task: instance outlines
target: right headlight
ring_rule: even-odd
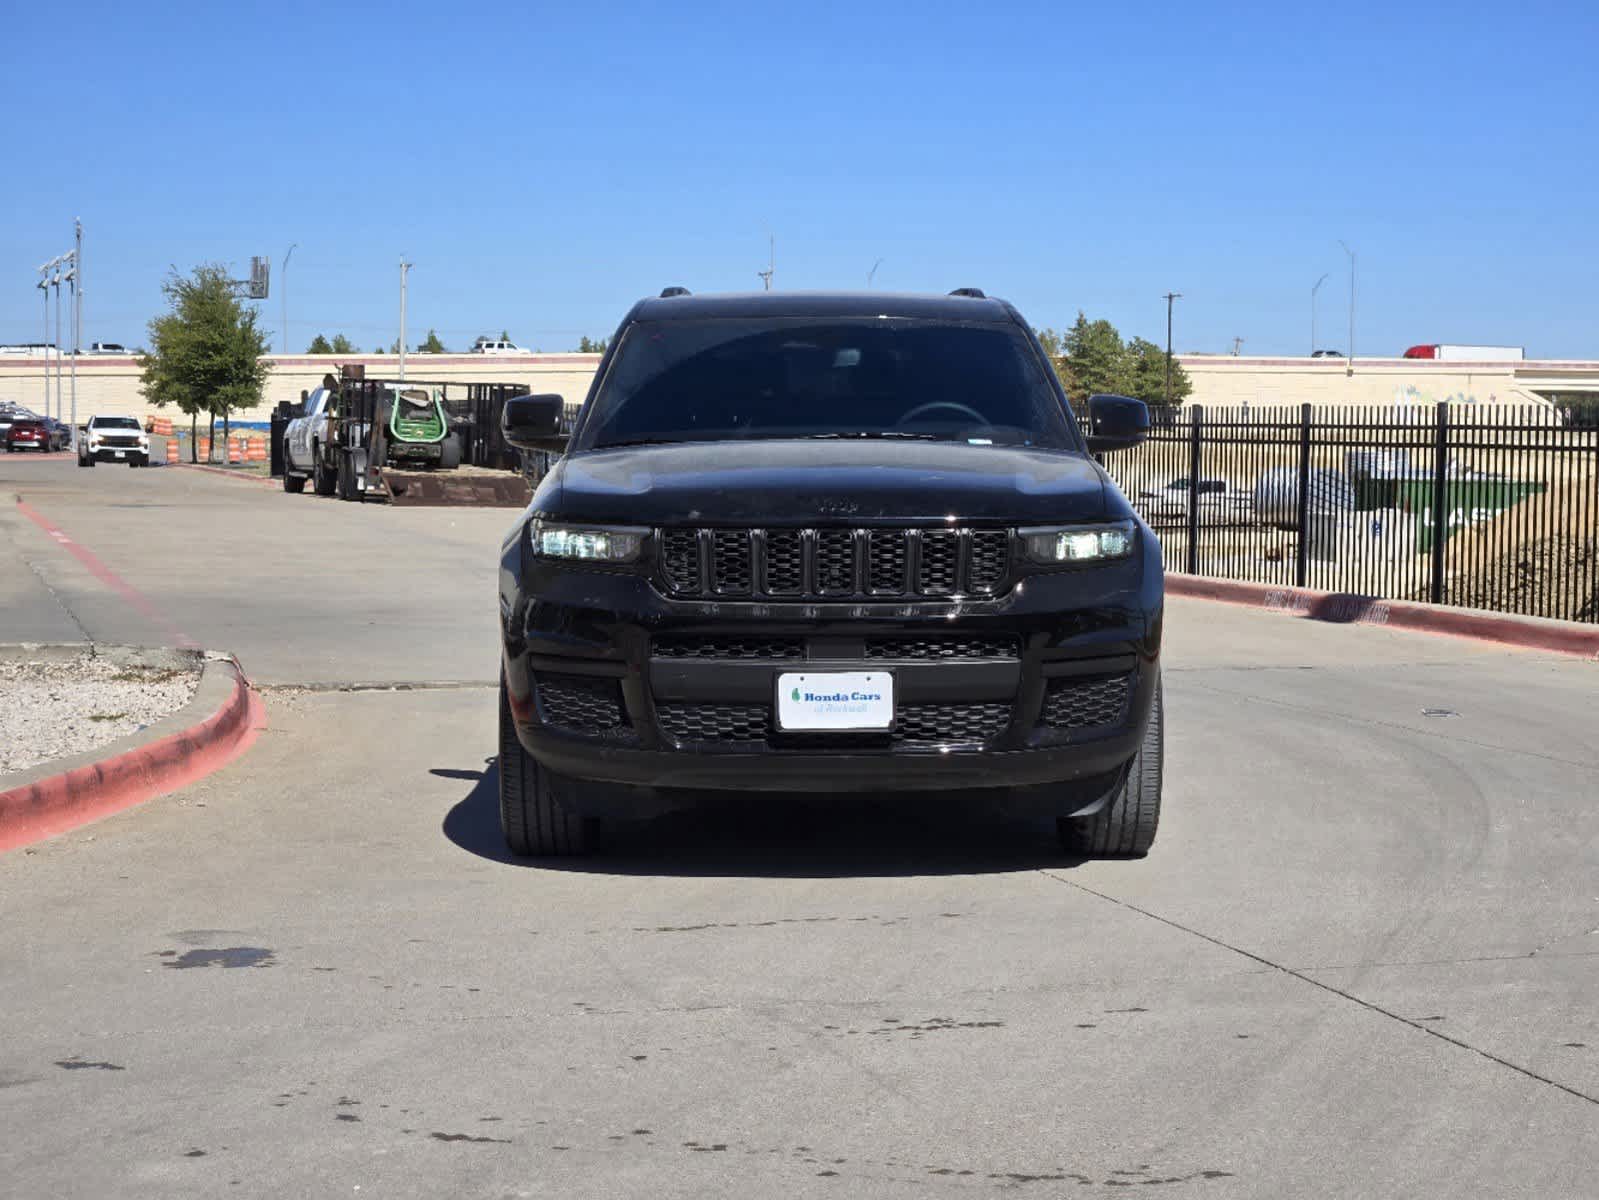
[[[539,557],[567,560],[613,563],[629,563],[639,559],[648,529],[574,525],[534,520],[530,533],[533,553]]]
[[[1065,565],[1106,561],[1125,558],[1131,555],[1136,537],[1134,522],[1129,521],[1020,530],[1027,556],[1031,561],[1044,565]]]

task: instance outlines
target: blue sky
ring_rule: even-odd
[[[1591,70],[1599,19],[1592,4],[1472,10],[1461,4],[1255,6],[1005,3],[683,4],[523,5],[80,4],[10,6],[0,47],[0,94],[10,148],[0,235],[0,342],[42,336],[35,267],[70,243],[74,215],[86,225],[86,340],[140,341],[168,267],[270,254],[276,275],[262,324],[279,329],[282,252],[298,242],[287,277],[292,350],[340,329],[364,347],[396,336],[399,256],[411,258],[409,341],[434,326],[453,348],[505,327],[521,344],[558,351],[609,333],[632,300],[674,282],[701,291],[754,289],[773,233],[778,288],[860,287],[878,258],[877,287],[922,292],[972,284],[1012,299],[1035,325],[1065,325],[1079,309],[1163,341],[1165,291],[1178,290],[1176,349],[1300,354],[1308,350],[1311,286],[1321,274],[1320,343],[1345,348],[1349,268],[1338,238],[1359,252],[1357,351],[1377,355],[1425,340],[1521,344],[1538,357],[1599,357],[1599,128]]]

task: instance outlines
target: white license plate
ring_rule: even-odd
[[[125,457],[126,451],[121,449],[113,451],[116,458],[121,458]]]
[[[885,731],[891,728],[894,720],[893,675],[883,671],[779,673],[777,684],[777,728],[784,731]]]

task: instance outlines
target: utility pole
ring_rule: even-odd
[[[1239,357],[1241,353],[1241,346],[1245,340],[1241,337],[1236,337],[1232,340],[1234,344],[1232,353],[1234,357]]]
[[[405,380],[407,276],[409,271],[413,265],[402,256],[400,263],[400,311],[398,376],[400,383]]]
[[[1350,269],[1350,288],[1349,321],[1347,375],[1352,376],[1354,372],[1355,346],[1356,265],[1356,252],[1349,248],[1343,241],[1339,240],[1340,245],[1349,257]]]
[[[57,345],[55,349],[56,394],[58,407],[64,394],[62,375],[61,353],[62,331],[60,290],[63,280],[60,265],[66,256],[59,256],[56,260],[56,265],[51,283],[55,290],[55,326]],[[76,447],[74,436],[74,449]]]
[[[769,264],[766,270],[757,272],[758,277],[763,278],[764,290],[771,291],[772,281],[775,270],[775,237],[769,234]]]
[[[1173,292],[1165,294],[1168,307],[1168,333],[1166,351],[1165,403],[1169,410],[1173,402],[1172,381],[1172,336],[1173,304],[1176,298],[1181,298],[1182,294]]]
[[[1325,273],[1316,281],[1311,290],[1311,340],[1310,352],[1313,357],[1317,347],[1317,292],[1329,275]]]
[[[50,333],[48,263],[38,269],[42,278],[35,286],[42,291],[44,306],[44,343],[42,349],[44,356],[43,378],[44,382],[44,413],[50,416],[49,357]],[[60,408],[58,400],[55,416],[59,421]]]
[[[286,278],[290,258],[298,243],[292,243],[285,254],[280,272],[280,284],[282,308],[282,330],[279,343],[280,354],[289,352],[288,313]]]
[[[876,271],[884,259],[878,258],[869,272],[867,278],[867,286],[869,290],[872,286]]]

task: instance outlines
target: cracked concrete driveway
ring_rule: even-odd
[[[1204,1197],[1593,1195],[1599,1119],[1596,665],[1372,628],[1328,626],[1197,602],[1169,605],[1167,819],[1152,856],[1130,864],[1064,861],[1043,824],[906,797],[751,799],[618,830],[601,857],[554,866],[506,860],[494,801],[494,554],[510,514],[345,506],[177,469],[114,473],[9,461],[0,466],[0,640],[192,641],[234,651],[265,690],[270,726],[247,757],[197,786],[0,860],[0,1196],[766,1196],[1163,1195]]]

